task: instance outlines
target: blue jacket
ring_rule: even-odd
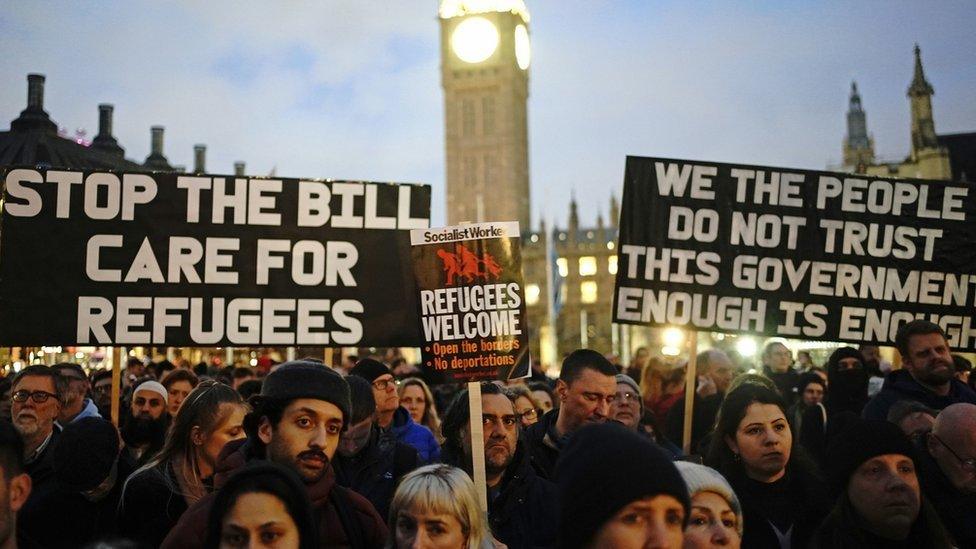
[[[906,369],[893,371],[889,373],[880,392],[871,399],[864,408],[862,415],[865,419],[886,420],[889,409],[896,402],[902,400],[913,400],[935,410],[941,410],[952,404],[959,403],[967,403],[976,404],[976,393],[965,384],[955,379],[950,380],[950,389],[948,395],[942,396],[932,392],[918,383]]]
[[[97,407],[91,399],[85,398],[84,401],[84,406],[80,413],[68,423],[73,423],[83,418],[91,417],[102,418]]]
[[[426,427],[415,423],[405,408],[399,407],[395,412],[389,431],[398,441],[409,445],[417,450],[421,464],[426,464],[439,462],[441,458],[441,451],[440,447],[431,431]]]

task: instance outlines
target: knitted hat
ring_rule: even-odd
[[[149,380],[143,382],[136,386],[133,393],[140,391],[149,391],[157,393],[162,396],[164,403],[168,403],[168,391],[163,385],[156,381]]]
[[[356,365],[349,371],[349,375],[361,377],[371,383],[381,376],[391,373],[390,369],[382,363],[376,360],[368,358],[364,358],[356,363]]]
[[[695,495],[701,492],[711,492],[723,497],[737,517],[737,529],[740,537],[743,533],[743,517],[740,502],[727,480],[717,471],[707,466],[685,461],[676,461],[675,465],[687,485],[689,496],[693,499]]]
[[[587,547],[604,523],[625,506],[637,500],[658,495],[671,495],[684,506],[686,518],[690,507],[687,486],[669,457],[651,441],[617,423],[609,423],[585,426],[575,433],[562,451],[554,473],[560,498],[560,524],[561,548]]]
[[[914,447],[900,429],[888,421],[856,419],[838,434],[827,447],[825,468],[833,496],[839,496],[846,488],[850,477],[858,467],[870,458],[888,454],[900,454],[915,460],[916,455]]]
[[[120,453],[120,441],[118,432],[112,424],[104,419],[93,417],[86,417],[70,423],[63,429],[53,450],[52,465],[59,483],[69,491],[82,492],[94,489],[108,477]]]
[[[641,391],[639,386],[635,380],[626,374],[617,374],[615,377],[617,383],[623,383],[631,387],[634,391],[638,398],[637,398],[640,408],[640,417],[643,417],[644,409],[644,404],[643,399],[641,396]]]
[[[810,384],[819,384],[823,388],[826,384],[822,377],[813,372],[807,372],[800,375],[795,389],[801,398],[806,388]]]
[[[259,398],[287,401],[302,398],[317,399],[332,403],[341,410],[347,425],[351,415],[351,402],[348,384],[341,375],[322,363],[311,360],[297,360],[284,363],[265,377]]]

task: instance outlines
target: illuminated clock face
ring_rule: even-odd
[[[529,67],[531,56],[529,36],[526,27],[520,24],[516,27],[514,35],[516,60],[519,67],[524,71]]]
[[[451,46],[455,54],[463,61],[470,63],[478,63],[487,59],[494,53],[498,46],[500,38],[497,28],[489,20],[482,17],[471,17],[461,22],[454,30],[451,37]]]

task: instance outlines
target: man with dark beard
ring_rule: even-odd
[[[170,419],[167,408],[168,392],[159,382],[149,380],[143,382],[136,386],[131,400],[130,413],[126,418],[121,429],[122,437],[126,445],[126,451],[138,467],[148,462],[163,446]]]
[[[915,320],[902,326],[896,336],[896,346],[902,358],[904,369],[890,372],[881,390],[863,409],[863,418],[885,420],[889,409],[893,403],[899,400],[915,400],[935,410],[941,410],[953,404],[962,402],[976,404],[976,393],[965,384],[956,379],[952,356],[944,331],[937,325],[925,320]]]
[[[221,486],[234,472],[253,460],[266,459],[291,469],[299,475],[306,487],[319,530],[319,539],[328,540],[329,546],[358,548],[381,547],[388,536],[386,525],[369,501],[352,491],[337,485],[332,463],[342,433],[351,419],[349,387],[340,375],[320,362],[312,360],[301,360],[284,363],[265,378],[260,394],[251,398],[254,411],[245,418],[246,439],[227,443],[216,463],[215,489],[220,490]],[[204,546],[208,516],[216,494],[210,493],[187,510],[162,544],[163,548],[187,549]]]
[[[488,516],[491,529],[496,538],[510,548],[549,547],[556,543],[557,514],[558,504],[555,484],[537,475],[530,462],[528,453],[520,439],[520,421],[515,412],[513,397],[494,383],[481,383],[486,482],[488,489]],[[447,412],[441,428],[445,438],[443,455],[446,463],[459,467],[471,474],[472,466],[469,399],[467,390],[461,390]]]

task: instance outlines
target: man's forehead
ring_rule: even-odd
[[[148,390],[136,390],[134,394],[138,398],[143,398],[147,400],[162,400],[162,396],[158,393],[154,391]]]
[[[614,375],[606,375],[592,368],[586,368],[581,371],[579,377],[570,385],[586,390],[598,390],[602,389],[610,393],[615,392],[616,382]]]
[[[490,414],[495,415],[510,415],[514,413],[514,404],[505,395],[497,394],[487,394],[482,396],[482,403],[483,411],[486,415]]]
[[[908,346],[911,348],[926,348],[938,346],[948,346],[948,342],[941,334],[935,333],[931,333],[927,334],[918,334],[910,336],[908,340]]]
[[[314,415],[323,420],[337,419],[342,420],[343,416],[342,412],[338,407],[331,403],[323,400],[308,398],[301,398],[293,401],[286,407],[285,414],[291,415],[304,413]]]
[[[35,375],[28,375],[21,378],[16,385],[15,389],[28,387],[34,389],[45,389],[53,392],[54,386],[54,381],[50,377]]]

